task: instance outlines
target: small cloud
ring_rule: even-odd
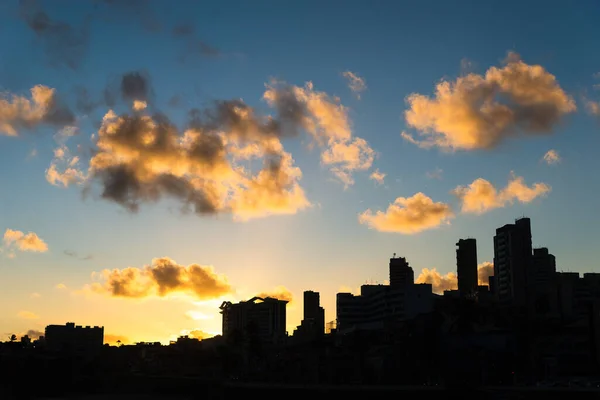
[[[283,286],[276,286],[273,290],[260,293],[255,296],[263,298],[269,297],[274,298],[279,300],[283,300],[287,301],[291,303],[293,299],[293,295],[290,290]]]
[[[584,98],[584,102],[587,112],[593,116],[595,116],[600,117],[600,102],[597,102],[590,100]]]
[[[550,165],[559,163],[561,162],[561,158],[556,150],[551,149],[546,152],[543,157],[543,161]]]
[[[196,320],[202,320],[213,319],[214,317],[215,316],[205,314],[199,311],[194,310],[190,310],[185,313],[185,314],[189,319]]]
[[[461,212],[466,213],[482,214],[493,209],[504,207],[508,205],[513,204],[515,200],[521,203],[529,203],[538,197],[543,196],[551,191],[551,187],[544,183],[536,183],[531,186],[527,186],[522,177],[513,176],[509,181],[505,188],[498,190],[488,181],[482,178],[477,179],[467,186],[459,186],[452,191],[462,202]]]
[[[432,229],[444,224],[449,224],[449,220],[453,218],[454,214],[449,205],[441,202],[435,202],[423,193],[419,192],[409,198],[399,197],[390,205],[385,212],[381,211],[374,213],[368,209],[359,215],[359,222],[381,232],[392,232],[406,234],[415,234],[425,230]]]
[[[440,274],[435,268],[429,269],[424,267],[421,272],[415,281],[417,283],[426,283],[432,285],[432,292],[440,294],[444,291],[451,290],[457,290],[457,276],[455,272],[450,272],[445,275]]]
[[[427,178],[431,179],[435,179],[440,180],[442,179],[443,170],[440,168],[436,168],[435,170],[427,172],[426,174]]]
[[[38,152],[36,148],[33,148],[28,154],[27,159],[31,159],[36,157],[38,154]]]
[[[35,233],[31,232],[25,233],[17,230],[7,229],[5,232],[3,237],[4,247],[9,250],[18,250],[24,252],[44,252],[48,251],[48,245]]]
[[[67,286],[65,284],[61,283],[60,283],[56,285],[55,288],[61,290],[67,289]]]
[[[38,298],[42,296],[39,293],[35,292],[31,294],[30,297],[33,298]]]
[[[36,314],[32,312],[28,311],[21,311],[17,314],[19,318],[26,319],[39,319],[39,316]]]
[[[33,340],[35,340],[39,339],[39,337],[43,336],[46,334],[42,331],[41,331],[34,329],[30,329],[23,335],[26,335]]]
[[[350,71],[346,71],[341,74],[347,80],[348,86],[353,93],[355,94],[358,99],[360,99],[360,93],[367,89],[366,81],[361,77],[357,74]]]
[[[143,110],[147,108],[147,102],[145,101],[138,100],[134,100],[133,104],[133,108],[135,111],[139,111]]]
[[[215,336],[214,334],[208,333],[199,329],[196,329],[192,330],[183,330],[179,333],[183,336],[186,336],[200,340],[202,340],[210,338]]]
[[[369,178],[375,181],[379,184],[383,184],[386,174],[381,172],[377,169],[373,172],[372,172]]]

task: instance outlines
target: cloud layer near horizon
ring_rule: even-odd
[[[129,267],[122,269],[104,270],[99,273],[93,273],[92,278],[103,281],[93,283],[83,289],[113,297],[136,298],[142,298],[152,296],[163,297],[173,293],[183,293],[201,300],[216,298],[231,293],[231,288],[225,276],[216,274],[212,266],[203,266],[198,264],[180,265],[168,257],[153,259],[151,264],[141,268]]]
[[[520,60],[517,54],[510,52],[503,67],[491,67],[482,75],[471,73],[459,77],[454,81],[443,80],[437,84],[434,96],[430,97],[415,92],[405,98],[408,105],[405,115],[407,125],[417,130],[423,139],[416,139],[408,133],[402,132],[403,138],[423,148],[438,147],[449,150],[464,150],[487,149],[494,147],[509,137],[525,134],[548,134],[561,121],[562,117],[576,110],[576,104],[572,97],[566,94],[559,85],[555,77],[539,65],[529,65]]]
[[[436,268],[428,269],[429,268],[424,268],[416,279],[415,283],[427,283],[432,285],[432,292],[440,294],[448,290],[457,290],[458,286],[458,278],[456,272],[450,272],[444,275],[439,273]],[[489,277],[493,275],[494,272],[493,267],[493,263],[489,262],[484,262],[478,265],[478,284],[481,286],[489,286]]]

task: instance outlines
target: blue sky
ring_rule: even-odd
[[[393,252],[406,256],[418,275],[422,268],[436,268],[442,275],[455,270],[455,244],[459,238],[477,237],[480,262],[493,261],[492,237],[496,228],[526,214],[532,219],[534,246],[547,246],[557,258],[558,269],[584,272],[597,270],[594,249],[598,219],[596,199],[600,189],[596,152],[600,141],[598,119],[586,111],[586,101],[600,101],[595,74],[600,71],[598,4],[591,2],[491,2],[379,1],[279,2],[275,1],[187,4],[176,7],[165,1],[144,2],[131,9],[99,1],[40,1],[20,9],[16,0],[0,4],[0,87],[5,94],[28,97],[31,86],[46,85],[76,114],[79,134],[65,142],[74,154],[78,143],[82,148],[80,168],[86,172],[101,119],[110,107],[102,102],[105,87],[117,84],[128,71],[144,71],[152,88],[147,113],[160,111],[183,130],[189,109],[210,107],[215,100],[241,99],[261,115],[275,115],[262,96],[272,77],[300,89],[310,80],[316,92],[338,97],[347,110],[352,136],[364,139],[377,154],[368,170],[353,170],[354,184],[346,188],[320,160],[322,148],[309,149],[310,134],[281,140],[303,173],[300,184],[312,206],[289,215],[274,215],[237,223],[226,212],[208,216],[180,213],[177,198],[142,205],[134,215],[116,203],[100,198],[99,182],[91,179],[91,191],[84,197],[81,184],[58,187],[47,182],[45,175],[57,146],[54,136],[60,127],[41,124],[34,129],[20,130],[17,137],[0,135],[1,182],[0,229],[35,233],[48,244],[47,252],[5,251],[0,255],[2,312],[0,332],[21,332],[71,320],[85,324],[104,324],[108,332],[135,340],[165,340],[185,329],[219,333],[220,319],[213,303],[193,304],[195,297],[151,296],[136,299],[85,293],[84,287],[92,283],[91,273],[107,269],[142,268],[158,257],[169,257],[181,265],[213,265],[216,273],[225,275],[236,293],[223,298],[242,299],[284,285],[295,297],[288,310],[289,330],[300,322],[303,290],[320,290],[328,321],[335,318],[335,294],[342,286],[354,289],[365,282],[387,280],[387,263]],[[526,65],[539,65],[556,78],[561,91],[575,102],[578,110],[564,113],[548,131],[507,137],[493,147],[445,151],[437,145],[426,150],[401,138],[403,130],[418,138],[420,131],[406,122],[407,96],[416,93],[433,98],[435,87],[442,79],[452,82],[469,72],[482,75],[491,67],[502,68],[509,51],[518,53]],[[368,209],[384,211],[398,197],[409,198],[419,192],[451,208],[455,216],[445,224],[415,233],[381,232],[359,223],[358,215]],[[527,184],[544,183],[552,190],[527,202],[513,201],[480,214],[461,212],[461,200],[450,192],[481,177],[500,190],[511,180],[511,170]],[[56,48],[56,36],[36,35],[23,14],[44,10],[53,22],[68,24],[78,40],[68,54]],[[76,109],[76,87],[85,88],[99,105],[89,113]],[[357,98],[342,75],[347,70],[363,78],[367,87]],[[213,318],[190,321],[184,314],[195,307]],[[541,159],[552,148],[560,155],[561,162],[550,165]],[[368,177],[376,168],[387,175],[381,186]],[[171,33],[175,26],[193,27],[192,34],[180,36]],[[117,114],[129,112],[130,104],[120,101],[114,109]],[[20,311],[33,312],[38,318],[22,319]],[[191,41],[197,50],[182,59]],[[440,180],[426,175],[440,169]],[[178,105],[169,102],[177,95]]]

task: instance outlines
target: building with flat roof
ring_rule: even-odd
[[[242,337],[248,337],[253,336],[265,343],[274,343],[282,341],[287,335],[286,328],[286,306],[288,301],[267,297],[266,298],[254,297],[252,299],[237,303],[223,302],[220,307],[223,318],[222,323],[223,337],[229,338],[238,333]]]
[[[104,342],[104,327],[96,326],[79,326],[72,322],[69,322],[64,325],[48,325],[45,329],[44,341],[47,350],[54,352],[66,353],[79,355],[92,354],[101,350]]]
[[[476,239],[472,238],[467,239],[460,239],[457,243],[458,248],[456,250],[458,285],[458,289],[461,297],[469,297],[475,295],[478,290],[477,250]]]

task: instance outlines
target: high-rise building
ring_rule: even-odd
[[[318,292],[310,291],[304,291],[304,320],[309,321],[313,321],[317,334],[322,335],[325,329],[325,316],[323,307],[320,306],[320,295]]]
[[[263,342],[268,343],[278,342],[284,339],[286,335],[286,306],[288,301],[268,297],[266,298],[255,297],[247,301],[243,301],[234,304],[230,302],[223,302],[220,307],[223,317],[222,324],[223,336],[227,338],[237,334],[243,337],[254,336]]]
[[[45,329],[45,341],[46,349],[50,351],[81,355],[93,355],[102,349],[104,338],[104,327],[76,326],[75,323],[69,322],[64,325],[48,325]]]
[[[458,282],[458,289],[461,297],[473,296],[478,290],[477,254],[477,250],[476,239],[472,238],[468,239],[460,239],[456,245],[458,246],[456,251]]]
[[[399,286],[414,285],[414,272],[404,257],[395,257],[394,253],[394,257],[390,259],[389,266],[390,286]]]
[[[532,246],[530,218],[522,218],[517,220],[514,224],[509,224],[497,229],[494,238],[494,258],[495,294],[499,302],[506,305],[523,306],[527,305],[528,276],[532,263]]]

